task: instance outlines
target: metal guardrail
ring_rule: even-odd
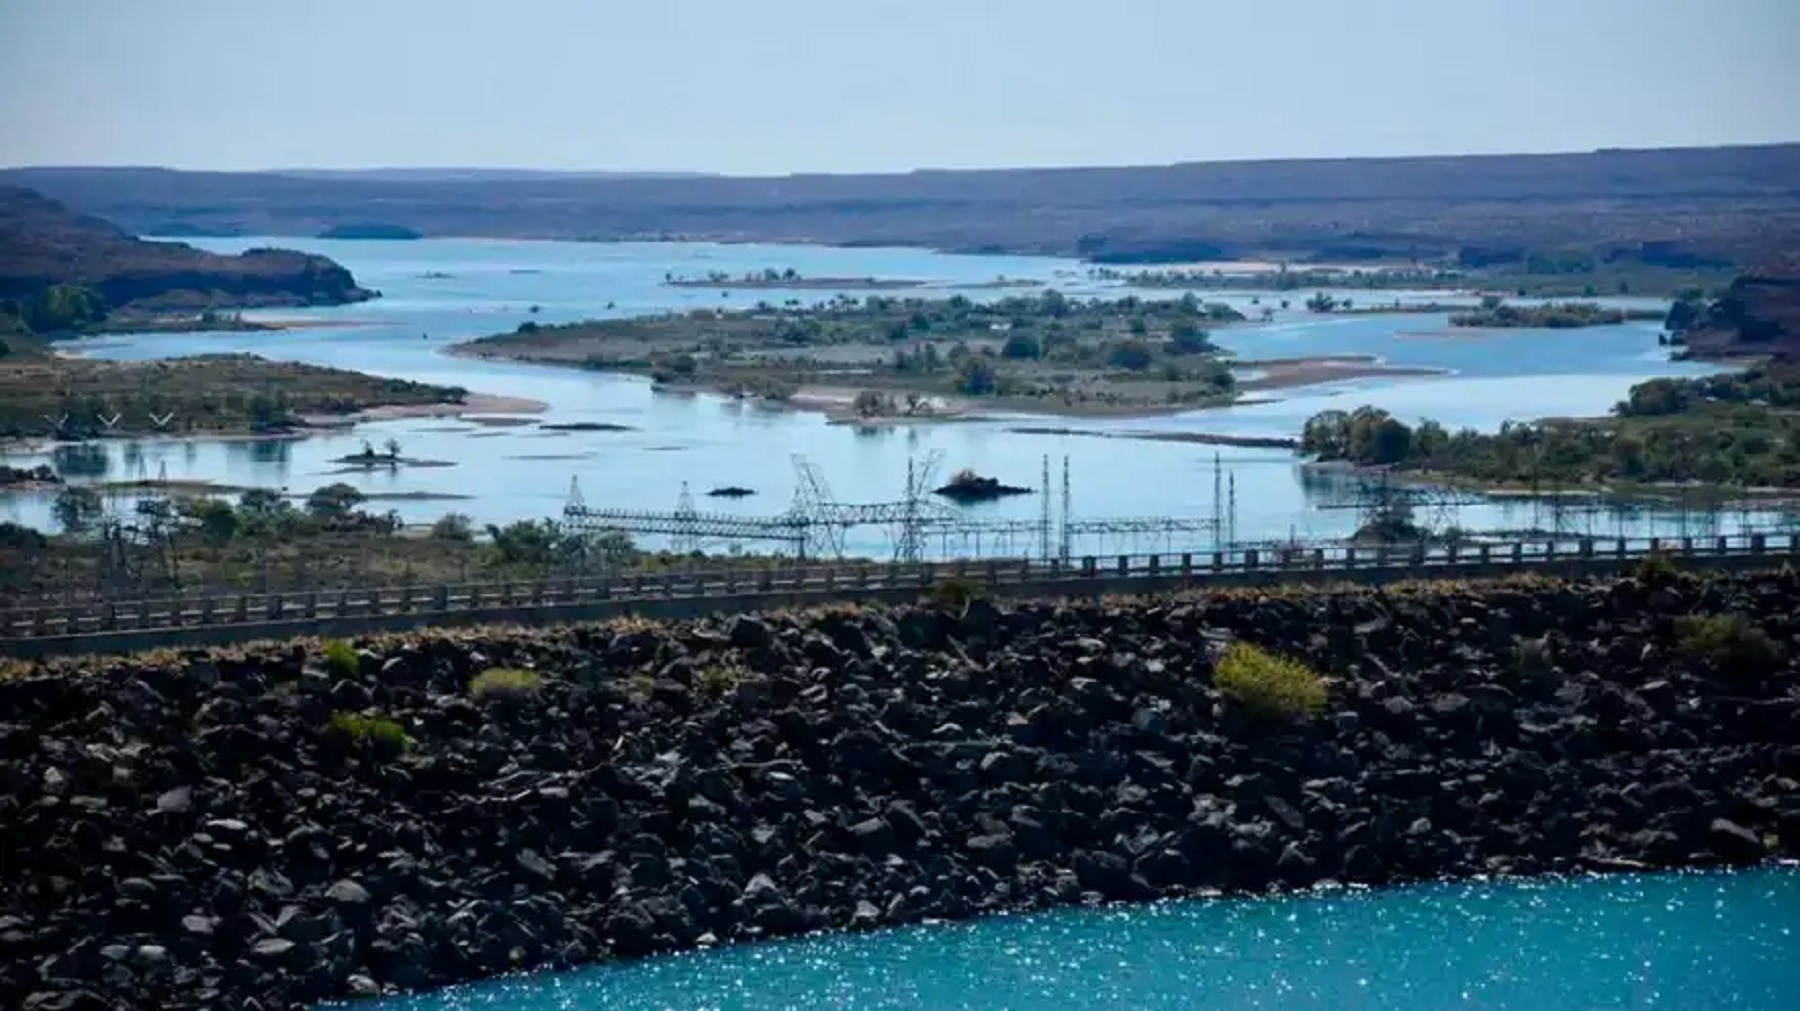
[[[490,612],[498,621],[526,609],[615,602],[718,599],[724,603],[759,597],[800,594],[854,597],[860,593],[925,588],[946,577],[970,579],[998,589],[1018,584],[1079,592],[1097,582],[1233,581],[1342,573],[1429,578],[1434,571],[1475,567],[1488,571],[1551,569],[1582,563],[1632,562],[1655,554],[1700,560],[1800,557],[1800,534],[1756,533],[1698,539],[1612,539],[1570,538],[1403,548],[1334,546],[1236,550],[1204,553],[1090,556],[1067,562],[1020,559],[908,564],[840,563],[778,570],[718,569],[594,578],[391,587],[297,593],[206,595],[0,610],[0,653],[6,642],[152,630],[209,629],[385,616],[476,617]]]

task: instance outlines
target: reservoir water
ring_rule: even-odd
[[[355,1007],[381,1011],[774,1011],[785,1008],[812,1011],[1076,1011],[1083,1008],[1147,1011],[1247,1011],[1251,1009],[1562,1011],[1601,1009],[1792,1011],[1800,990],[1800,869],[1776,868],[1746,872],[1670,874],[1434,885],[1276,899],[1203,901],[1017,916],[848,936],[824,936],[490,982]]]
[[[109,480],[167,477],[304,492],[337,480],[398,499],[377,503],[416,523],[456,510],[488,523],[558,514],[576,478],[588,505],[668,510],[687,486],[697,496],[713,485],[744,484],[759,494],[734,501],[699,499],[709,511],[768,516],[788,508],[796,484],[793,454],[813,462],[842,502],[892,501],[903,497],[908,461],[941,450],[943,473],[966,466],[1014,484],[1039,485],[1044,457],[1053,458],[1059,499],[1061,459],[1069,458],[1073,517],[1212,515],[1215,455],[1235,483],[1239,540],[1342,536],[1354,528],[1357,514],[1332,495],[1301,481],[1295,456],[1279,451],[1009,431],[1025,423],[1091,432],[1199,432],[1292,436],[1316,410],[1373,402],[1403,416],[1492,429],[1505,420],[1601,413],[1647,376],[1704,374],[1711,366],[1669,362],[1652,323],[1563,331],[1515,331],[1446,338],[1443,315],[1408,314],[1320,317],[1289,308],[1267,323],[1219,330],[1215,339],[1244,358],[1365,354],[1396,364],[1449,369],[1449,375],[1380,379],[1280,391],[1274,401],[1150,419],[1014,419],[868,430],[829,424],[818,414],[760,408],[717,397],[653,394],[645,380],[564,369],[464,360],[442,353],[459,340],[512,329],[524,319],[554,322],[766,301],[825,299],[831,292],[734,291],[668,286],[665,277],[794,268],[804,276],[917,278],[931,282],[913,295],[993,298],[1025,289],[978,287],[1001,277],[1039,280],[1071,294],[1119,296],[1131,290],[1090,278],[1081,263],[1045,258],[957,256],[918,250],[669,243],[597,244],[456,240],[410,242],[232,239],[197,243],[224,252],[277,243],[332,255],[386,297],[363,305],[271,313],[320,320],[320,326],[274,332],[113,336],[82,342],[86,354],[124,360],[239,351],[546,401],[546,422],[600,421],[632,426],[627,432],[574,432],[488,426],[455,419],[389,421],[295,442],[208,440],[110,442],[84,472]],[[331,460],[393,436],[409,456],[454,462],[456,466],[341,475]],[[1534,507],[1490,505],[1465,509],[1454,521],[1471,530],[1542,526]],[[0,496],[0,517],[48,526],[50,495]],[[1674,518],[1653,515],[1603,520],[1597,534],[1676,534]],[[1036,519],[1041,507],[1035,495],[972,508],[978,518]],[[1124,542],[1076,544],[1077,552],[1153,551],[1201,546]],[[0,463],[70,465],[69,455],[46,451],[0,453]],[[870,555],[884,551],[888,532],[857,530],[846,547]],[[1381,300],[1446,299],[1442,293],[1380,293]],[[1251,294],[1207,294],[1255,312]]]

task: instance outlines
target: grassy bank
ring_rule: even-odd
[[[249,355],[213,355],[149,362],[113,362],[36,353],[0,356],[0,438],[195,433],[269,433],[294,428],[307,416],[343,416],[378,408],[460,404],[468,397],[467,391],[305,364],[275,362]]]

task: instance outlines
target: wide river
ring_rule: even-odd
[[[1286,898],[1202,901],[1016,916],[847,936],[824,936],[499,981],[354,1007],[385,1011],[1084,1011],[1092,1009],[1143,1011],[1437,1011],[1452,1008],[1510,1011],[1628,1009],[1791,1011],[1800,988],[1800,870],[1777,868],[1739,873],[1676,874],[1436,885]]]
[[[529,365],[476,362],[445,355],[457,340],[510,330],[527,318],[543,323],[795,298],[811,302],[830,292],[733,291],[669,287],[665,275],[795,268],[804,276],[917,278],[932,282],[915,294],[948,296],[956,285],[978,285],[998,277],[1037,279],[1072,294],[1123,295],[1128,289],[1092,280],[1078,261],[1020,257],[953,256],[925,251],[688,243],[579,243],[430,240],[416,242],[220,239],[199,244],[228,253],[266,243],[319,251],[345,264],[386,297],[367,304],[269,314],[321,320],[323,325],[281,332],[125,335],[85,341],[84,351],[105,358],[140,359],[235,351],[533,398],[550,404],[542,420],[624,423],[632,432],[544,431],[455,420],[396,420],[296,442],[190,441],[110,443],[106,448],[105,477],[195,479],[297,492],[342,479],[372,493],[411,494],[391,504],[410,522],[461,511],[485,523],[559,514],[575,478],[589,506],[672,510],[685,485],[698,497],[715,484],[748,485],[757,495],[737,500],[697,499],[705,510],[758,516],[781,512],[793,501],[794,454],[816,465],[840,502],[893,501],[904,497],[908,462],[941,452],[941,476],[966,466],[1010,483],[1038,487],[1045,458],[1051,458],[1059,514],[1062,458],[1071,472],[1070,516],[1089,518],[1214,515],[1215,454],[1235,485],[1235,534],[1240,541],[1341,536],[1355,528],[1344,496],[1304,485],[1292,453],[1194,444],[1020,433],[1007,429],[1029,422],[1086,430],[1295,435],[1309,414],[1372,402],[1405,417],[1496,428],[1503,420],[1604,413],[1633,383],[1655,375],[1699,374],[1710,367],[1669,362],[1652,323],[1553,331],[1428,335],[1447,326],[1444,315],[1314,316],[1293,308],[1268,323],[1219,330],[1223,345],[1247,358],[1372,354],[1394,364],[1452,369],[1452,375],[1382,379],[1282,391],[1275,401],[1145,420],[1006,419],[870,431],[830,424],[819,414],[747,406],[721,397],[653,395],[646,380]],[[408,455],[456,465],[338,475],[330,460],[395,437]],[[1491,504],[1427,518],[1473,529],[1545,528],[1545,509]],[[1595,533],[1678,533],[1675,516],[1586,518]],[[44,526],[49,522],[49,495],[0,497],[0,516]],[[1037,520],[1039,497],[1027,495],[969,510],[972,517]],[[1153,551],[1207,544],[1156,540],[1080,542],[1076,552]],[[848,548],[879,555],[887,550],[890,532],[860,528],[848,538]],[[0,462],[69,464],[67,453],[0,453]],[[1250,295],[1207,295],[1258,312]],[[957,290],[974,299],[1004,295],[994,287]],[[1351,292],[1361,302],[1416,296]],[[1023,553],[1026,544],[978,547],[985,552]],[[958,544],[928,546],[937,553],[975,550]]]

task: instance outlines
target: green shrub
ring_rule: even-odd
[[[1672,559],[1660,551],[1655,551],[1643,558],[1636,566],[1635,577],[1638,581],[1646,585],[1664,585],[1676,579],[1680,571]]]
[[[1299,660],[1274,653],[1247,642],[1233,642],[1215,666],[1214,683],[1225,697],[1259,715],[1280,719],[1299,719],[1319,713],[1326,700],[1326,688],[1319,675]]]
[[[489,668],[473,679],[469,686],[469,695],[478,702],[493,699],[518,699],[534,695],[541,687],[540,675],[531,670],[508,668]]]
[[[430,537],[435,540],[468,543],[474,540],[474,529],[472,520],[466,515],[452,512],[444,515],[434,522],[430,531]]]
[[[386,716],[339,712],[331,717],[329,726],[332,731],[344,735],[354,742],[366,742],[398,752],[409,750],[415,743],[402,724]]]
[[[927,603],[959,616],[965,614],[971,603],[985,596],[984,588],[975,580],[962,576],[950,576],[938,581],[925,592],[924,597]]]
[[[1766,673],[1782,661],[1782,648],[1761,628],[1740,614],[1723,615],[1689,615],[1677,617],[1674,624],[1678,643],[1684,652],[1711,665],[1725,673],[1737,675]]]
[[[324,664],[327,672],[341,678],[355,677],[360,671],[360,659],[356,651],[346,640],[334,640],[326,645],[324,651]]]
[[[721,698],[734,690],[739,682],[739,672],[722,665],[715,664],[709,666],[702,671],[696,680],[696,687],[703,696],[714,698]]]

